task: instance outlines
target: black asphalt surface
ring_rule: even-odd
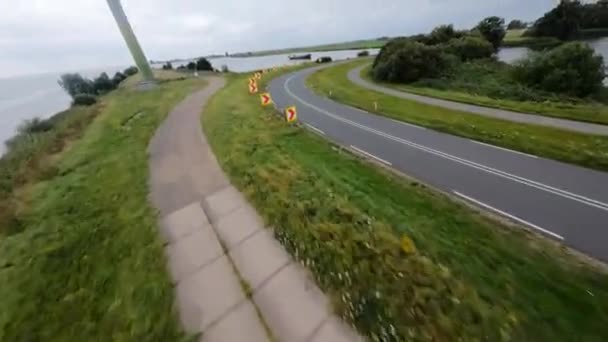
[[[306,77],[322,66],[298,71],[273,80],[269,85],[269,89],[277,106],[282,108],[296,104],[300,121],[335,142],[354,149],[391,167],[440,189],[452,193],[473,204],[488,209],[525,225],[573,248],[603,261],[608,261],[608,173],[600,172],[482,144],[466,139],[399,122],[331,101],[315,94],[304,85]]]

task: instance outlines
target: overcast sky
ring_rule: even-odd
[[[235,52],[312,45],[383,36],[408,35],[428,31],[439,24],[452,23],[459,28],[470,28],[485,16],[497,15],[510,19],[534,20],[556,4],[554,0],[310,0],[295,1],[269,0],[264,1],[234,0],[205,1],[201,0],[122,0],[123,6],[149,59],[159,60],[204,55],[214,53]],[[55,71],[72,71],[107,66],[133,64],[105,0],[30,0],[4,1],[0,2],[0,77]]]

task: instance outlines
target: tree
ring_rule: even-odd
[[[197,65],[195,65],[197,64],[193,62],[189,62],[186,66],[187,69],[190,70],[195,70]]]
[[[606,74],[603,57],[595,52],[588,44],[579,42],[571,42],[560,46],[550,51],[536,54],[520,62],[514,69],[515,76],[519,81],[544,90],[582,97],[595,93],[601,89]]]
[[[494,50],[498,50],[506,34],[505,26],[505,22],[503,18],[494,16],[483,19],[476,27],[476,28],[485,39],[493,45]]]
[[[115,85],[114,83],[105,72],[102,72],[93,82],[93,86],[95,94],[103,94],[115,89]]]
[[[199,58],[196,63],[196,69],[200,71],[213,71],[213,68],[210,62],[205,58]]]
[[[491,43],[481,38],[473,37],[469,36],[458,39],[454,39],[447,44],[446,49],[448,52],[453,54],[460,58],[463,61],[468,61],[476,59],[489,58],[494,54],[494,48]]]
[[[448,54],[445,54],[440,46],[430,46],[408,39],[400,39],[390,45],[387,50],[383,49],[384,53],[378,55],[372,71],[374,79],[381,81],[396,82],[413,82],[423,78],[431,78],[439,76],[447,70],[451,64],[451,60]]]
[[[114,87],[118,87],[119,84],[127,78],[127,76],[120,72],[116,72],[112,79],[112,81],[114,85]]]
[[[515,19],[510,22],[509,23],[507,26],[507,30],[519,30],[527,28],[527,24],[524,22],[520,20]]]
[[[95,89],[92,81],[88,79],[83,77],[77,73],[68,73],[60,76],[59,85],[73,98],[79,94],[95,94]]]
[[[559,5],[537,20],[527,34],[532,36],[543,37],[555,37],[561,40],[566,40],[574,38],[579,34],[581,28],[582,12],[582,7],[579,1],[562,0]]]
[[[138,73],[139,71],[138,67],[132,66],[128,68],[127,68],[123,71],[123,75],[124,73],[128,78],[128,76],[132,76]]]
[[[453,29],[455,28],[451,24],[449,25],[442,25],[435,28],[430,34],[427,39],[426,44],[432,45],[436,45],[446,43],[453,39],[461,38],[464,34]]]
[[[173,66],[171,62],[168,62],[164,64],[163,63],[162,68],[164,70],[172,70],[173,68]]]

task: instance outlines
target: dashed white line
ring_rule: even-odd
[[[489,205],[482,202],[460,193],[454,190],[453,193],[462,198],[477,205],[495,212],[501,215],[511,219],[531,228],[532,228],[561,241],[565,240],[561,235],[557,234],[524,220],[513,215],[493,207]]]
[[[326,133],[321,130],[309,124],[305,123],[305,124],[307,127],[321,135],[326,135],[324,134]]]
[[[369,127],[336,115],[314,105],[300,98],[291,91],[288,86],[290,82],[296,75],[293,75],[283,84],[285,91],[291,96],[303,104],[327,116],[350,125],[383,137],[403,144],[467,166],[531,187],[563,197],[590,206],[600,209],[604,211],[608,211],[608,204],[554,187],[515,175],[484,165],[443,152],[406,140]]]
[[[493,148],[509,152],[526,156],[532,158],[538,159],[538,156],[532,155],[526,153],[508,149],[506,148],[500,147],[485,143],[469,139],[469,141],[470,141],[477,144],[482,145]]]
[[[389,166],[392,166],[392,163],[389,162],[372,154],[358,148],[352,145],[349,147],[357,152],[369,157],[380,162]]]

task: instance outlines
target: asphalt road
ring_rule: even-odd
[[[278,108],[297,105],[299,120],[311,129],[337,143],[355,150],[377,161],[445,191],[450,192],[473,204],[509,218],[578,250],[601,260],[608,261],[608,174],[488,145],[374,115],[330,100],[316,95],[304,85],[306,77],[322,66],[295,72],[273,80],[268,87]]]
[[[399,90],[394,89],[370,82],[364,79],[360,75],[362,70],[366,65],[349,70],[348,77],[350,81],[365,88],[393,96],[414,101],[444,108],[461,111],[494,118],[511,121],[552,127],[567,130],[588,134],[601,135],[608,135],[608,125],[603,125],[570,120],[550,117],[534,114],[529,114],[510,111],[445,100],[414,94]]]

